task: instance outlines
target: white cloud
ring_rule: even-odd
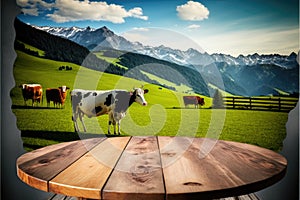
[[[16,0],[17,5],[21,6],[19,7],[24,7],[29,6],[29,0]]]
[[[148,20],[148,16],[143,16],[143,12],[141,8],[137,7],[135,8],[134,8],[128,11],[130,17],[133,17],[138,18],[144,20]]]
[[[198,2],[190,1],[189,0],[186,4],[178,6],[177,7],[178,16],[182,19],[184,20],[195,21],[200,21],[208,18],[209,14],[209,10],[202,4]]]
[[[37,3],[41,5],[41,6],[45,8],[50,9],[52,8],[54,4],[52,3],[48,3],[42,0],[35,0],[36,2]]]
[[[17,0],[16,2],[18,6],[20,6],[23,13],[26,15],[38,16],[42,10],[50,10],[53,6],[54,5],[53,3],[49,3],[45,2],[42,0]]]
[[[38,10],[37,8],[24,8],[20,10],[26,15],[37,16],[39,15]]]
[[[199,29],[200,27],[200,25],[194,24],[191,25],[186,28],[191,29]]]
[[[22,8],[36,8],[43,9],[47,8],[45,9],[50,9],[52,8],[54,4],[52,3],[48,3],[42,0],[17,0],[16,2],[18,6],[20,6]]]
[[[108,21],[114,23],[124,23],[126,18],[130,17],[144,20],[148,20],[148,16],[144,16],[142,8],[136,7],[129,10],[126,10],[123,6],[114,4],[109,4],[106,2],[98,2],[87,0],[82,1],[76,0],[58,0],[54,3],[48,3],[43,0],[17,0],[17,3],[22,9],[25,14],[37,16],[44,9],[53,9],[52,13],[47,14],[47,17],[52,20],[59,23],[74,21],[90,20],[95,21]],[[35,8],[35,12],[33,12]]]

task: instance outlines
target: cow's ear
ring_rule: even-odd
[[[71,89],[68,87],[66,87],[66,89]]]
[[[150,90],[146,89],[144,90],[144,94],[148,93],[149,91]]]

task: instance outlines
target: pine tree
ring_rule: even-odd
[[[223,97],[221,92],[217,89],[213,97],[213,108],[224,108]]]

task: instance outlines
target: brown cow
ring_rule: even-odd
[[[47,106],[49,107],[50,105],[50,101],[53,101],[54,107],[60,107],[64,106],[64,103],[66,99],[67,94],[67,90],[70,88],[66,86],[60,86],[62,87],[54,88],[47,88],[46,91]]]
[[[42,86],[39,84],[22,84],[18,87],[22,88],[22,93],[24,101],[24,104],[27,105],[27,100],[31,99],[32,101],[32,106],[34,106],[34,103],[41,103],[43,99],[43,93]]]
[[[200,106],[198,105],[203,106],[205,104],[204,100],[205,99],[198,96],[183,96],[183,100],[186,108],[189,104],[191,104],[195,105],[195,108],[197,108]]]

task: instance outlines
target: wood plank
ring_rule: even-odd
[[[22,155],[17,161],[17,173],[20,179],[31,186],[44,191],[48,192],[48,181],[50,180],[67,167],[83,155],[89,150],[106,138],[93,138],[93,139],[74,141],[76,142],[65,143],[54,145],[49,146],[35,152],[30,153]]]
[[[49,146],[44,147],[28,152],[27,152],[19,157],[17,160],[17,165],[19,165],[35,158],[39,157],[48,153],[64,147],[73,143],[75,143],[78,141],[74,141],[72,142],[65,142],[56,144],[51,146],[51,148],[49,148]]]
[[[200,147],[203,139],[199,138],[195,138],[192,140],[188,138],[158,137],[160,138],[158,139],[161,152],[164,177],[165,177],[165,183],[167,199],[206,199],[219,198],[219,195],[214,195],[215,191],[234,186],[234,187],[242,183],[240,179],[239,179],[229,172],[222,168],[209,154],[204,158],[200,158]]]
[[[273,176],[274,171],[272,167],[279,167],[278,171],[282,171],[284,166],[255,152],[250,152],[246,149],[234,149],[235,147],[227,146],[222,143],[217,142],[211,152],[204,157],[201,154],[201,146],[204,141],[204,138],[196,138],[192,140],[183,138],[159,137],[158,140],[161,152],[167,199],[204,199],[221,198],[229,196],[240,195],[249,193],[253,188],[255,182],[261,181],[261,185],[265,184],[264,180],[269,176]],[[190,140],[190,144],[188,148],[185,147]],[[183,153],[182,152],[183,149],[187,149]],[[213,139],[211,144],[214,144]]]
[[[132,137],[128,145],[122,155],[116,167],[106,185],[103,190],[103,199],[118,199],[122,200],[125,199],[134,200],[141,199],[145,200],[164,199],[165,194],[162,171],[161,166],[160,156],[156,137]]]
[[[261,148],[253,145],[245,144],[234,142],[222,141],[218,141],[217,145],[214,148],[210,153],[213,157],[225,167],[232,172],[238,177],[246,184],[240,187],[239,186],[239,190],[245,194],[257,191],[269,186],[280,180],[285,174],[286,170],[287,163],[285,158],[278,154],[267,149]]]
[[[217,199],[213,199],[216,200],[259,200],[259,199],[253,192],[252,194],[244,195],[236,197],[232,197]],[[68,197],[63,195],[57,194],[56,194],[51,198],[48,200],[65,200],[70,197]],[[71,198],[72,200],[76,200],[78,198]]]
[[[115,138],[110,138],[104,141],[98,145],[93,149],[78,160],[50,181],[49,185],[49,189],[51,192],[60,193],[71,196],[95,199],[102,199],[101,194],[101,189],[102,189],[128,142],[131,137],[117,137]]]
[[[268,149],[264,148],[249,144],[236,142],[230,141],[225,141],[219,140],[219,143],[222,143],[223,145],[227,145],[226,144],[234,146],[241,149],[246,149],[250,151],[255,152],[259,154],[264,157],[267,157],[268,159],[272,159],[276,161],[277,162],[281,163],[283,165],[287,165],[287,161],[285,157],[284,157],[278,153]]]

